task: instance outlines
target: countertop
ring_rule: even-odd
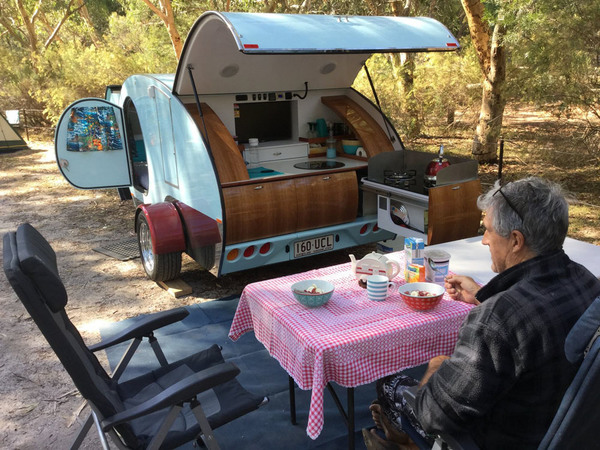
[[[305,175],[317,175],[321,173],[325,174],[331,172],[340,171],[355,170],[361,168],[366,168],[368,164],[366,161],[358,160],[339,156],[334,159],[327,159],[326,157],[300,158],[285,159],[274,161],[267,161],[257,164],[248,165],[248,168],[261,167],[283,173],[282,175],[270,176],[267,178],[274,178],[278,176]],[[335,161],[343,163],[344,167],[332,169],[316,170],[311,170],[301,169],[294,167],[295,164],[308,161],[312,162],[325,161]]]

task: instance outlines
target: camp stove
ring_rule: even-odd
[[[393,232],[401,236],[423,238],[426,243],[427,237],[429,201],[429,190],[436,188],[426,185],[426,169],[431,160],[431,154],[422,152],[405,150],[403,151],[385,152],[372,156],[368,162],[368,176],[361,180],[361,190],[375,194],[378,220],[378,227]],[[468,161],[455,158],[451,166],[445,167],[438,172],[436,187],[465,181],[477,178],[477,161]]]
[[[412,186],[416,185],[416,170],[410,170],[403,172],[399,170],[384,170],[384,184],[390,186],[403,189],[406,189]]]

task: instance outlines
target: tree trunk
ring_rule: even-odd
[[[497,23],[491,36],[490,29],[483,17],[484,13],[484,7],[481,0],[461,0],[468,21],[471,38],[476,51],[483,76],[482,104],[473,144],[472,153],[479,162],[493,162],[497,160],[497,142],[501,131],[505,100],[503,93],[506,69],[505,54],[502,39],[504,35],[504,26]]]
[[[166,27],[174,50],[176,55],[177,60],[179,60],[182,52],[183,42],[175,24],[174,16],[171,3],[171,0],[159,0],[160,9],[153,4],[151,0],[143,0],[154,13],[162,20]]]
[[[80,14],[83,19],[86,23],[90,29],[91,33],[91,37],[93,42],[96,47],[100,46],[101,42],[99,37],[95,26],[92,20],[86,5],[86,0],[77,0],[80,8]]]
[[[421,133],[421,122],[418,111],[418,105],[414,96],[414,83],[415,53],[392,53],[389,57],[392,66],[394,79],[397,80],[398,91],[400,92],[404,110],[410,118],[410,125],[407,129],[407,135],[415,136]],[[412,0],[406,0],[402,2],[395,0],[390,2],[393,14],[398,17],[406,17],[410,16],[412,4]]]
[[[35,18],[39,10],[39,4],[31,19],[23,4],[22,0],[16,0],[16,5],[21,17],[27,33],[29,47],[31,52],[36,53],[38,49],[38,43],[34,25]]]
[[[473,155],[481,162],[497,162],[497,143],[501,132],[505,105],[504,86],[506,67],[505,51],[501,41],[504,34],[504,25],[497,24],[494,29],[492,40],[490,68],[488,75],[484,77],[481,109],[472,151]]]

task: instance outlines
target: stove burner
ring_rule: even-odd
[[[410,170],[403,172],[392,170],[384,170],[384,184],[390,186],[398,188],[404,188],[406,189],[412,186],[416,185],[416,170]]]

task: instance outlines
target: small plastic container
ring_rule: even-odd
[[[247,151],[247,163],[250,165],[258,164],[259,161],[258,146],[259,143],[258,138],[250,138],[248,142],[249,146],[246,151]]]
[[[331,138],[327,140],[327,152],[326,154],[327,158],[332,159],[336,157],[337,156],[336,141],[335,139]]]

